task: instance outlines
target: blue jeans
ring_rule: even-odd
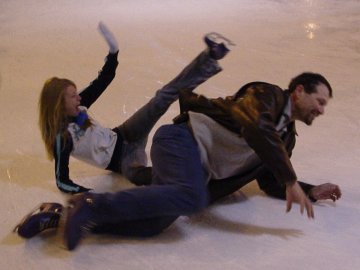
[[[166,125],[159,128],[154,136],[151,151],[151,156],[153,163],[153,182],[151,186],[135,188],[115,193],[98,194],[94,194],[95,210],[102,218],[103,223],[96,228],[94,232],[104,232],[115,233],[123,235],[140,236],[149,236],[159,233],[174,222],[178,216],[185,215],[189,215],[198,212],[203,209],[208,205],[208,195],[206,179],[206,175],[202,166],[199,151],[195,140],[186,123],[175,125]]]

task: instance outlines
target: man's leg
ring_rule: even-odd
[[[191,214],[204,208],[207,204],[206,178],[201,164],[200,157],[196,144],[189,129],[185,124],[179,125],[170,125],[163,127],[155,134],[152,152],[154,167],[154,186],[138,188],[112,193],[97,194],[87,193],[80,194],[71,198],[66,223],[65,239],[70,250],[78,244],[84,230],[88,229],[98,233],[109,233],[128,236],[151,236],[160,233],[173,223],[179,215]],[[47,229],[57,228],[62,211],[63,205],[56,203],[47,203],[41,205],[37,213],[32,212],[17,226],[16,230],[20,236],[28,238],[32,237]],[[163,166],[165,162],[168,166]]]
[[[201,164],[200,155],[195,141],[188,127],[184,124],[162,126],[155,134],[151,152],[153,164],[154,184],[150,186],[131,189],[118,192],[101,194],[85,193],[72,197],[69,201],[67,220],[65,226],[65,242],[70,250],[76,247],[82,237],[84,229],[91,229],[97,226],[109,226],[109,224],[120,225],[129,222],[137,222],[137,233],[149,233],[145,225],[151,226],[151,232],[159,232],[163,230],[173,222],[177,216],[192,214],[201,210],[208,204],[208,196],[206,186],[206,177]],[[147,220],[148,223],[140,224],[140,220]]]
[[[95,227],[91,232],[98,234],[112,234],[121,236],[134,237],[149,237],[154,236],[159,234],[170,226],[179,216],[164,216],[162,217],[136,220],[128,221],[122,221],[118,223],[114,224],[113,223],[107,224],[103,224]]]

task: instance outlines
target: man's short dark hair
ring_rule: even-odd
[[[301,74],[292,79],[290,83],[288,88],[291,93],[295,90],[296,86],[301,85],[303,86],[306,93],[310,94],[316,92],[316,86],[320,84],[321,83],[325,85],[328,88],[329,92],[329,96],[332,97],[332,87],[331,87],[329,82],[325,79],[325,77],[320,74],[309,72],[305,72]]]

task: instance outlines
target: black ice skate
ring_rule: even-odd
[[[209,53],[212,58],[216,60],[219,60],[225,57],[225,55],[231,50],[227,47],[230,46],[234,46],[236,45],[232,41],[218,33],[214,32],[212,32],[205,35],[204,40],[209,49]]]
[[[58,203],[43,203],[36,208],[23,218],[23,220],[14,228],[14,232],[17,232],[20,237],[26,238],[30,238],[40,233],[45,230],[49,229],[53,229],[58,227],[59,222],[63,206]]]

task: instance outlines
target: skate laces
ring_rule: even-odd
[[[39,224],[39,231],[42,231],[46,229],[53,228],[57,227],[59,222],[59,217],[55,215],[53,215],[53,216],[44,220],[41,220]]]

